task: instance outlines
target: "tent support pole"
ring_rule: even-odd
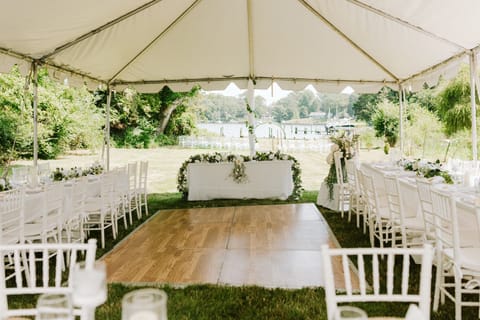
[[[33,91],[33,166],[37,169],[38,161],[38,66],[35,60],[32,63],[32,69],[33,77],[32,75]]]
[[[249,79],[248,83],[247,100],[247,109],[248,123],[249,143],[250,155],[252,158],[255,154],[255,136],[254,132],[255,128],[255,122],[254,115],[253,111],[255,107],[254,90],[254,84],[252,79]]]
[[[399,124],[400,130],[399,128],[400,148],[400,156],[403,157],[404,153],[404,123],[403,119],[404,119],[403,115],[404,111],[404,101],[405,97],[402,84],[399,84],[399,105],[400,103],[399,112]]]
[[[478,157],[477,142],[477,136],[476,113],[476,98],[475,94],[476,88],[476,55],[472,50],[470,53],[470,89],[471,107],[472,129],[472,159],[474,162],[476,168],[477,161]]]
[[[110,111],[111,99],[112,91],[110,86],[107,87],[108,92],[106,110],[105,136],[106,152],[106,171],[110,171]]]

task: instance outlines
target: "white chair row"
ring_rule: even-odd
[[[144,214],[148,215],[147,196],[148,162],[135,163],[97,176],[83,177],[72,180],[47,184],[43,186],[41,191],[35,193],[27,192],[24,186],[10,191],[0,193],[0,244],[34,242],[83,242],[85,238],[85,232],[96,230],[100,231],[101,245],[105,247],[105,230],[111,228],[114,239],[118,232],[118,221],[123,219],[125,228],[133,223],[132,212],[136,212],[138,219]]]
[[[480,240],[478,235],[480,231],[480,207],[474,207],[469,210],[473,213],[468,220],[472,230],[460,231],[460,222],[457,210],[460,204],[459,200],[454,193],[440,188],[423,178],[416,178],[416,195],[419,201],[419,212],[409,212],[403,205],[416,199],[404,199],[405,195],[400,190],[399,178],[403,174],[385,173],[383,177],[383,186],[370,175],[357,168],[357,176],[360,187],[351,188],[358,198],[364,202],[365,210],[353,210],[358,205],[353,202],[351,206],[352,210],[361,216],[368,225],[372,246],[417,247],[426,244],[432,244],[436,250],[435,264],[437,268],[435,287],[434,310],[438,309],[440,302],[444,302],[446,297],[450,298],[455,304],[455,319],[462,319],[462,306],[473,306],[480,308],[479,296],[480,292]],[[471,300],[472,295],[477,298]]]

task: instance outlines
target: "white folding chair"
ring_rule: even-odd
[[[433,248],[428,244],[420,248],[349,248],[331,249],[326,245],[322,246],[322,255],[327,311],[327,320],[334,320],[334,316],[339,304],[358,302],[379,302],[414,303],[418,305],[426,320],[430,317],[430,296]],[[411,256],[421,256],[422,263],[418,291],[413,290],[412,285],[417,284],[416,277],[410,278],[410,266],[412,265]],[[350,257],[356,259],[358,266],[358,278],[359,290],[354,290],[354,283],[350,271],[351,266]],[[340,260],[342,268],[343,274],[342,279],[336,279],[339,273],[333,271],[333,260]],[[343,280],[346,291],[341,293],[335,289],[335,280]],[[371,278],[366,276],[367,265],[371,261],[372,274]],[[393,272],[396,265],[401,268],[401,272]],[[395,274],[399,275],[400,279],[395,280]],[[387,283],[380,283],[383,277]],[[373,288],[369,287],[368,283],[372,284]]]
[[[341,151],[335,151],[334,154],[334,159],[336,174],[338,190],[338,197],[337,202],[338,208],[341,213],[342,219],[344,216],[344,214],[347,210],[349,203],[350,194],[350,190],[347,182],[346,181],[346,172],[344,175],[344,165],[343,164],[345,160]]]
[[[129,210],[131,211],[135,210],[137,214],[137,218],[140,219],[141,217],[141,213],[139,210],[137,193],[138,173],[138,166],[136,162],[132,162],[134,163],[130,163],[127,165],[127,169],[129,180],[129,192],[128,196],[129,206]]]
[[[427,179],[423,178],[417,178],[416,181],[417,191],[419,198],[422,214],[422,219],[424,223],[424,242],[428,242],[435,246],[435,237],[434,214],[432,205],[431,190],[431,183]]]
[[[100,194],[89,196],[85,199],[85,211],[86,215],[83,223],[85,232],[89,232],[95,230],[100,232],[102,248],[105,248],[105,230],[111,227],[113,239],[116,239],[117,232],[116,223],[116,211],[117,209],[114,205],[114,181],[115,177],[111,172],[100,175]]]
[[[24,199],[25,193],[24,188],[20,188],[2,192],[0,194],[0,244],[23,244],[25,240],[24,237]],[[7,252],[5,257],[7,258],[5,262],[6,263],[4,267],[12,270],[13,266],[13,259],[12,254]],[[15,277],[15,272],[12,272],[7,278]],[[22,254],[22,259],[26,262],[26,256]]]
[[[403,200],[399,191],[400,189],[397,177],[392,175],[385,175],[384,178],[390,214],[392,246],[396,247],[399,242],[402,247],[417,246],[423,244],[424,232],[424,224],[423,219],[415,217],[407,217],[403,204]]]
[[[382,247],[391,240],[391,225],[389,208],[381,205],[374,182],[373,177],[361,172],[361,181],[367,206],[367,218],[369,229],[369,233],[371,245],[373,248],[375,245],[375,237],[379,240],[380,247]]]
[[[141,211],[143,206],[145,210],[145,214],[148,215],[148,207],[147,198],[148,194],[147,190],[148,174],[148,161],[140,161],[138,181],[140,181],[139,182],[137,190],[138,204],[140,212]]]
[[[42,192],[42,198],[41,203],[39,203],[39,217],[33,221],[26,222],[24,227],[25,239],[26,242],[43,242],[45,243],[50,240],[57,242],[61,241],[61,236],[64,220],[63,212],[64,196],[64,182],[56,182],[46,186]]]
[[[24,188],[19,188],[0,193],[0,244],[11,244],[24,243],[24,201],[25,193]]]
[[[36,316],[36,308],[15,308],[9,303],[8,298],[10,297],[42,294],[47,293],[72,294],[72,287],[70,283],[70,277],[74,266],[84,255],[86,267],[93,267],[95,261],[96,243],[96,239],[90,239],[87,244],[47,244],[43,243],[33,244],[5,245],[0,245],[0,319],[5,320],[10,317],[29,316]],[[15,271],[23,269],[24,265],[20,258],[23,252],[28,255],[28,273],[15,272],[15,281],[7,281],[6,279],[10,272],[4,266],[4,258],[7,253],[11,253],[13,257],[14,267]],[[65,263],[65,255],[69,255],[70,264],[68,268],[64,268]],[[73,314],[81,316],[86,313],[79,309],[75,309]]]
[[[358,229],[360,226],[360,217],[362,216],[365,221],[365,205],[360,186],[360,182],[357,173],[357,167],[354,159],[347,159],[345,162],[346,171],[347,175],[347,181],[349,188],[349,193],[348,218],[350,222],[352,213],[356,214],[356,223]]]
[[[74,180],[73,181],[71,186],[65,189],[67,205],[64,216],[66,241],[69,243],[74,242],[78,242],[83,243],[85,238],[83,227],[84,221],[86,217],[85,202],[87,190],[88,178],[86,177],[81,177]]]
[[[433,309],[438,310],[439,302],[440,298],[443,304],[446,296],[455,303],[455,320],[461,320],[462,316],[462,306],[473,306],[480,310],[480,303],[478,299],[480,292],[480,242],[473,246],[461,247],[457,210],[457,204],[454,196],[439,190],[435,188],[431,188],[431,193],[433,210],[435,217],[434,224],[436,239],[436,264],[437,268],[435,286],[434,304]],[[476,301],[466,300],[462,299],[468,294],[477,296]],[[480,216],[480,207],[476,207],[477,223]],[[453,282],[449,281],[453,276]],[[476,230],[477,234],[480,230]],[[449,290],[453,289],[453,293]]]
[[[128,220],[132,225],[132,215],[131,208],[129,204],[129,178],[125,167],[119,167],[109,172],[114,175],[114,187],[113,206],[116,207],[117,213],[117,226],[119,220],[123,219],[125,230],[128,226]]]

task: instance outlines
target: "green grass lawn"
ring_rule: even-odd
[[[323,288],[307,288],[294,290],[288,289],[271,289],[252,286],[239,287],[215,285],[193,285],[184,287],[156,286],[166,291],[168,295],[168,313],[169,319],[326,319],[326,309]],[[263,205],[289,203],[288,201],[272,200],[219,200],[195,202],[185,201],[179,193],[170,193],[166,194],[150,194],[149,199],[149,209],[151,213],[164,209],[211,207],[248,205]],[[355,221],[348,222],[346,218],[341,218],[340,214],[323,208],[319,208],[342,247],[370,247],[368,236],[355,227]],[[109,289],[109,298],[107,302],[97,309],[97,319],[121,319],[121,299],[125,293],[143,287],[118,284],[110,284]],[[387,315],[400,317],[405,315],[407,306],[400,304],[374,303],[376,304],[357,304],[371,316]],[[454,319],[453,304],[448,302],[436,313],[432,313],[431,319]],[[316,202],[317,191],[306,191],[298,202]],[[464,308],[464,319],[472,319],[476,317],[474,308]],[[99,256],[111,250],[120,239],[114,241],[108,239],[109,247],[104,250],[98,250]],[[131,232],[132,228],[128,230],[121,230],[121,238]],[[412,277],[418,276],[418,266],[413,272]],[[144,222],[137,221],[136,226]]]
[[[301,319],[326,319],[325,297],[323,288],[285,289],[271,289],[254,286],[246,286],[240,287],[216,285],[195,285],[180,287],[175,287],[153,284],[148,286],[136,285],[110,284],[108,288],[108,302],[96,309],[96,320],[121,320],[121,300],[125,293],[144,287],[160,287],[168,293],[168,319]],[[126,230],[119,224],[120,230],[119,237],[115,240],[111,239],[111,235],[107,233],[107,248],[98,250],[96,256],[100,257],[109,251],[132,231],[159,210],[168,209],[253,205],[262,205],[292,203],[287,201],[273,200],[219,200],[195,202],[190,202],[183,199],[181,193],[165,193],[161,194],[150,194],[148,200],[150,216],[137,221]],[[346,218],[341,218],[340,214],[323,208],[319,208],[342,247],[369,247],[369,239],[362,231],[356,228],[354,219],[349,223]],[[376,303],[372,304],[357,304],[371,316],[387,315],[400,317],[405,315],[407,305],[399,304]],[[448,302],[436,313],[432,313],[431,320],[454,319],[453,303]],[[306,191],[298,202],[316,202],[317,191]],[[12,301],[16,305],[35,305],[35,298],[21,297]],[[464,308],[464,319],[476,319],[476,308]],[[412,278],[418,276],[419,267],[413,270]],[[401,271],[397,270],[395,274],[399,275]]]

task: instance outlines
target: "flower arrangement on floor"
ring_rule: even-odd
[[[280,153],[279,151],[275,152],[269,152],[257,152],[253,158],[249,156],[220,153],[216,152],[211,154],[201,154],[193,155],[183,163],[179,170],[177,178],[177,188],[183,195],[186,199],[188,196],[188,191],[187,168],[189,163],[209,163],[232,162],[234,163],[234,167],[230,176],[238,183],[243,183],[249,180],[245,170],[245,162],[252,161],[263,161],[284,160],[288,160],[292,161],[292,177],[294,186],[292,194],[288,200],[298,200],[303,192],[301,177],[301,170],[298,161],[291,155]]]
[[[411,171],[416,172],[417,175],[425,178],[442,177],[447,184],[453,184],[453,180],[451,176],[443,167],[441,163],[438,159],[434,162],[427,161],[419,159],[410,160],[406,159],[402,159],[398,161],[398,165],[402,166],[406,171]]]
[[[63,181],[78,178],[82,176],[93,175],[98,175],[104,172],[104,168],[99,162],[95,162],[90,166],[84,169],[77,167],[70,168],[69,170],[64,170],[64,168],[57,168],[51,173],[51,177],[53,181]]]
[[[345,166],[345,159],[352,159],[355,155],[355,147],[358,141],[359,135],[355,134],[351,135],[347,135],[345,131],[344,131],[339,134],[335,136],[331,136],[330,139],[332,143],[331,150],[329,154],[326,159],[327,163],[330,165],[329,172],[327,176],[324,181],[327,185],[329,192],[329,199],[333,201],[334,185],[339,182],[337,181],[336,168],[334,158],[334,153],[338,151],[342,152],[343,156],[341,160],[343,176],[344,180],[343,182],[347,182],[347,176]]]

